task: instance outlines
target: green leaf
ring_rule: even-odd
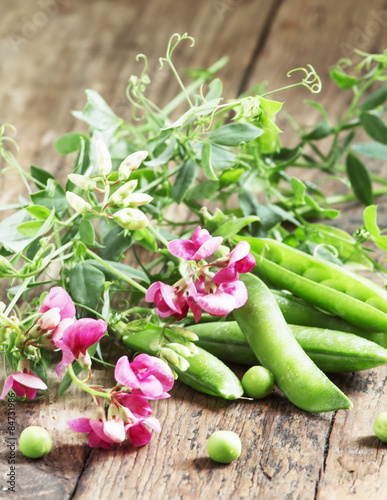
[[[217,180],[217,176],[213,168],[213,166],[211,160],[211,143],[207,141],[203,145],[201,157],[202,162],[202,166],[203,172],[206,177],[211,180]]]
[[[365,205],[371,205],[373,202],[373,196],[372,183],[370,175],[366,167],[362,161],[353,153],[349,152],[346,159],[346,172],[354,192],[359,201],[361,201]]]
[[[302,139],[308,141],[315,140],[319,140],[325,138],[331,134],[332,132],[332,126],[328,123],[324,121],[325,122],[320,122],[312,131],[306,134],[302,135]]]
[[[387,85],[381,87],[366,97],[360,105],[359,108],[363,111],[367,111],[372,110],[384,104],[387,99]]]
[[[8,249],[15,253],[21,252],[36,238],[44,234],[50,229],[54,217],[55,211],[53,210],[48,218],[41,226],[37,233],[33,237],[22,235],[17,229],[24,221],[27,215],[27,211],[25,209],[21,209],[2,221],[0,224],[0,242]]]
[[[25,236],[34,238],[43,225],[45,221],[38,221],[34,220],[36,221],[28,221],[23,223],[18,226],[17,227],[17,231],[21,234]]]
[[[226,147],[215,144],[211,144],[211,162],[214,169],[220,169],[230,168],[234,166],[237,160],[236,156],[231,150]]]
[[[222,126],[212,132],[209,139],[212,143],[223,146],[237,146],[242,143],[247,143],[263,134],[263,130],[249,123],[236,122],[234,123],[230,123]]]
[[[375,159],[380,159],[384,160],[387,159],[387,145],[378,142],[368,141],[370,142],[365,142],[354,144],[351,148],[357,153],[368,158]]]
[[[356,77],[348,75],[342,71],[341,71],[337,69],[333,69],[329,71],[331,79],[341,88],[345,90],[350,89],[357,85],[358,81]]]
[[[166,146],[164,150],[158,156],[151,160],[146,161],[144,164],[148,167],[154,167],[166,164],[173,156],[176,146],[177,142],[175,138],[173,136],[166,144]]]
[[[86,135],[78,132],[70,132],[65,134],[58,138],[54,144],[55,151],[61,155],[66,155],[76,151],[80,150],[82,145],[82,140],[86,141],[88,138]]]
[[[212,100],[221,98],[223,90],[223,84],[221,80],[222,79],[216,78],[215,79],[211,81],[208,85],[209,90],[207,94],[205,95],[205,99],[207,102]]]
[[[58,389],[58,395],[61,397],[67,390],[71,385],[72,381],[72,379],[68,371],[67,371],[63,377]],[[77,375],[81,372],[83,368],[81,366],[78,362],[74,362],[73,365],[73,370],[75,374],[76,375]]]
[[[187,191],[196,178],[197,170],[197,165],[195,161],[190,159],[184,162],[176,178],[175,183],[172,189],[172,195],[175,201],[179,204],[182,202]]]
[[[245,170],[242,168],[234,168],[236,169],[231,169],[223,172],[220,177],[220,181],[221,185],[225,186],[229,186],[237,183],[243,174]]]
[[[84,108],[81,112],[77,111],[72,112],[73,116],[87,123],[94,128],[101,131],[112,130],[114,131],[122,121],[107,104],[105,100],[95,91],[89,89],[85,91],[87,96],[87,102]]]
[[[73,300],[92,309],[97,310],[98,305],[105,281],[105,274],[89,262],[81,262],[74,267],[70,274],[70,292]]]
[[[110,266],[120,273],[130,278],[148,283],[150,282],[148,277],[143,271],[122,263],[106,260],[105,262]],[[119,275],[113,271],[109,269],[101,263],[95,260],[87,260],[87,265],[91,266],[97,269],[102,272],[107,280],[112,281],[120,279]]]
[[[379,227],[377,223],[377,205],[369,205],[364,209],[363,214],[363,218],[365,227],[370,234],[373,238],[378,238],[380,235],[380,231]]]
[[[105,260],[117,261],[121,258],[123,253],[132,245],[133,241],[131,237],[127,235],[125,231],[120,227],[116,225],[116,226],[109,230],[104,237],[103,242],[103,247],[100,251],[100,257]]]
[[[387,236],[381,235],[383,236],[376,237],[374,241],[377,246],[384,251],[387,252]]]
[[[67,211],[68,205],[66,197],[65,192],[61,186],[54,180],[49,179],[46,188],[40,191],[31,194],[30,197],[34,204],[43,206],[51,210],[55,207],[55,212],[59,218]]]
[[[187,191],[185,199],[194,201],[199,200],[210,200],[213,195],[218,191],[219,185],[218,181],[207,180],[209,181],[204,181],[193,187],[192,187]]]
[[[300,204],[304,204],[305,202],[306,185],[299,179],[295,177],[292,177],[290,181],[291,186],[295,197],[296,202]]]
[[[26,210],[30,215],[39,220],[45,220],[50,216],[51,212],[48,208],[40,205],[31,205],[33,206],[26,207]]]
[[[90,221],[85,219],[83,219],[80,224],[79,227],[79,231],[81,240],[85,245],[89,246],[93,246],[95,243],[95,234],[94,227]]]
[[[312,208],[318,212],[332,219],[336,218],[339,214],[340,213],[338,210],[332,209],[324,209],[324,208],[319,206],[319,205],[309,194],[305,194],[305,202]]]
[[[360,122],[362,127],[369,136],[376,141],[383,144],[387,144],[387,125],[381,118],[376,115],[369,113],[363,113],[360,117]]]
[[[260,97],[259,99],[260,105],[268,114],[269,115],[273,115],[277,113],[282,109],[283,103],[281,102]]]
[[[229,218],[222,223],[220,225],[217,230],[213,234],[213,236],[221,236],[225,239],[227,239],[234,235],[239,233],[242,228],[249,224],[260,220],[258,216],[248,216],[240,218]]]
[[[133,231],[133,236],[136,241],[144,248],[152,252],[156,252],[158,247],[157,248],[157,243],[154,237],[150,231],[146,228],[141,229]]]
[[[32,165],[30,167],[30,171],[32,178],[32,179],[36,186],[40,189],[43,187],[47,186],[47,184],[50,179],[55,180],[55,177],[51,174],[45,170],[39,167]]]
[[[321,114],[327,121],[329,118],[329,116],[327,112],[321,103],[314,101],[312,101],[307,99],[303,101],[312,107],[318,110]]]

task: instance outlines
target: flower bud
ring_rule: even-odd
[[[173,350],[169,348],[165,347],[162,347],[160,350],[160,355],[164,358],[170,363],[171,363],[176,366],[180,365],[179,364],[179,359],[177,353]]]
[[[132,193],[131,195],[126,198],[123,202],[124,206],[127,207],[136,207],[144,205],[152,201],[153,197],[145,193]]]
[[[16,272],[12,265],[10,263],[5,257],[0,255],[0,274],[4,274],[11,275],[15,273]]]
[[[126,183],[115,191],[110,197],[108,201],[109,205],[121,205],[137,186],[138,181],[137,180],[133,180]],[[127,205],[123,204],[125,205],[123,206],[129,206]]]
[[[60,309],[56,307],[50,309],[44,313],[42,315],[36,322],[37,326],[40,327],[41,330],[45,331],[52,330],[58,326],[61,320]]]
[[[133,230],[141,229],[147,226],[150,223],[144,213],[137,209],[127,208],[117,211],[113,216],[114,220],[122,227],[126,229]]]
[[[148,152],[144,151],[139,151],[130,155],[124,160],[122,162],[119,167],[118,172],[119,178],[122,178],[126,179],[130,176],[131,172],[138,168],[148,155]]]
[[[77,360],[79,364],[80,364],[82,368],[88,370],[90,367],[92,363],[91,360],[89,353],[88,354],[87,350],[85,355],[81,352],[80,352],[78,357]]]
[[[69,204],[76,212],[81,214],[85,213],[90,212],[92,208],[90,204],[74,193],[70,191],[66,191],[66,197]]]
[[[188,357],[191,356],[191,352],[188,348],[181,344],[177,343],[168,343],[167,346],[169,348],[176,352],[178,354],[184,357]]]
[[[83,175],[73,173],[68,175],[68,179],[74,184],[78,187],[84,190],[93,190],[96,186],[96,182],[92,179]]]
[[[111,172],[112,168],[112,164],[110,155],[106,144],[100,139],[95,142],[96,148],[97,167],[100,173],[105,176]]]

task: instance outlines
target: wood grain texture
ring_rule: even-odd
[[[64,132],[86,129],[72,117],[71,110],[82,108],[85,102],[84,89],[91,88],[101,93],[117,114],[129,119],[131,112],[124,95],[128,76],[141,72],[142,66],[134,60],[137,52],[148,54],[154,82],[149,89],[150,96],[163,106],[176,92],[176,85],[167,71],[158,69],[158,57],[164,53],[169,36],[175,32],[190,34],[196,38],[196,47],[181,46],[174,59],[178,68],[209,66],[226,54],[231,62],[220,73],[228,98],[266,79],[272,89],[287,83],[286,71],[310,62],[322,76],[324,91],[317,97],[335,117],[346,106],[347,98],[330,83],[327,76],[327,67],[356,48],[369,51],[382,51],[387,41],[387,7],[384,1],[316,1],[202,0],[193,2],[125,0],[63,0],[41,1],[5,0],[0,5],[0,79],[0,122],[12,122],[17,128],[21,149],[17,156],[22,165],[36,164],[49,170],[63,181],[71,170],[73,157],[63,158],[54,153],[53,142]],[[153,402],[154,413],[162,425],[162,433],[153,437],[149,446],[139,449],[126,445],[109,450],[89,449],[84,436],[73,433],[66,425],[67,419],[91,415],[90,399],[73,388],[61,398],[54,396],[59,383],[53,370],[50,374],[50,394],[47,400],[17,405],[17,432],[29,424],[39,424],[49,429],[54,441],[53,451],[43,460],[31,461],[17,453],[17,499],[59,499],[125,498],[142,499],[192,499],[196,498],[245,499],[381,499],[387,490],[387,448],[373,436],[372,426],[375,416],[386,407],[386,369],[382,368],[332,378],[353,400],[354,410],[323,414],[308,414],[294,407],[276,390],[271,397],[259,402],[242,401],[228,402],[198,393],[177,382],[168,401]],[[227,466],[214,464],[206,455],[206,440],[218,428],[233,430],[241,436],[243,447],[241,459]],[[285,110],[308,127],[318,119],[316,112],[301,102],[312,97],[304,88],[296,88],[277,95],[286,102]],[[12,179],[0,176],[0,204],[11,203],[24,189]],[[354,204],[337,223],[351,232],[361,223],[361,206]],[[8,470],[6,447],[0,449],[0,498],[11,497],[2,490]],[[96,371],[96,383],[112,384],[112,372]],[[0,433],[6,436],[6,406],[4,402],[1,407]],[[284,141],[292,140],[291,131],[283,121]],[[111,360],[123,354],[116,346]]]

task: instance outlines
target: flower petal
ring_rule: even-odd
[[[17,372],[13,374],[13,379],[15,380],[22,385],[33,389],[37,389],[46,390],[47,386],[38,376],[33,373],[27,373]]]
[[[192,241],[197,249],[201,246],[208,240],[212,238],[208,230],[204,229],[201,228],[201,226],[197,226],[193,233],[192,237]]]
[[[138,422],[130,426],[127,431],[129,439],[133,446],[138,447],[144,446],[150,441],[152,436],[150,431],[146,428],[142,421],[138,421]]]
[[[88,418],[80,417],[82,418],[78,418],[67,421],[68,426],[74,431],[76,432],[85,433],[89,433],[92,429],[92,428],[90,424],[90,419]]]
[[[0,399],[4,399],[6,395],[9,391],[13,385],[13,374],[10,374],[5,381],[4,387],[2,393],[0,397]]]
[[[159,281],[150,285],[150,286],[147,291],[145,296],[145,300],[148,302],[154,302],[155,300],[155,296],[156,294],[160,289],[161,282]]]
[[[134,372],[127,356],[122,356],[117,362],[115,367],[114,376],[117,382],[121,385],[127,387],[131,389],[138,389],[140,386],[140,384],[135,373]]]
[[[170,253],[175,256],[182,259],[187,260],[191,260],[196,251],[196,247],[191,240],[181,239],[177,239],[169,242],[167,247]]]
[[[172,286],[165,284],[161,282],[160,287],[160,291],[163,298],[171,310],[179,314],[181,314],[181,309],[180,305],[177,300],[179,300],[177,296],[176,291]]]
[[[120,393],[115,397],[118,401],[123,407],[128,408],[133,415],[137,418],[146,418],[153,413],[151,406],[145,397],[141,395],[125,393]]]
[[[227,267],[222,269],[215,274],[212,279],[214,283],[218,285],[224,283],[232,282],[238,279],[240,277],[239,276],[235,268],[235,265],[231,265]]]
[[[191,258],[194,260],[198,261],[202,259],[204,259],[210,256],[219,248],[223,241],[223,237],[212,237],[205,242],[204,242]]]
[[[105,421],[103,425],[103,431],[105,435],[111,440],[117,443],[122,443],[125,439],[126,435],[123,421],[121,419],[117,420],[113,419],[108,419],[110,420]]]
[[[62,320],[66,318],[74,318],[76,313],[76,309],[70,296],[62,287],[52,287],[50,291],[43,301],[39,310],[42,314],[52,308],[60,308],[60,315]]]

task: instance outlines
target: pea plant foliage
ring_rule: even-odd
[[[222,80],[216,76],[228,60],[215,61],[210,68],[179,73],[172,59],[178,45],[195,45],[192,36],[173,34],[159,65],[168,68],[176,80],[178,92],[163,109],[146,95],[151,82],[146,55],[138,54],[139,75],[129,76],[126,94],[129,108],[134,111],[130,121],[119,117],[99,93],[87,89],[85,108],[72,114],[88,125],[89,133],[70,131],[57,139],[54,145],[57,155],[72,155],[76,162],[65,183],[38,166],[22,167],[17,160],[16,131],[11,123],[0,126],[1,175],[16,174],[25,187],[18,202],[0,209],[11,214],[0,221],[0,275],[3,282],[4,302],[0,303],[0,351],[4,359],[5,379],[1,398],[12,392],[22,401],[44,396],[50,390],[47,372],[52,364],[61,382],[59,392],[62,397],[72,382],[91,395],[96,407],[89,414],[67,422],[73,431],[87,434],[90,446],[110,447],[127,439],[135,446],[144,446],[161,425],[152,412],[150,400],[168,398],[177,378],[214,395],[201,380],[200,365],[192,377],[184,377],[202,355],[197,336],[190,328],[193,324],[226,322],[248,301],[249,291],[241,275],[254,272],[260,265],[260,255],[249,250],[253,238],[276,240],[320,260],[355,272],[366,269],[384,277],[383,262],[374,258],[374,250],[387,251],[387,237],[378,225],[376,200],[387,193],[387,181],[369,168],[367,164],[387,159],[387,124],[383,118],[387,96],[387,53],[377,54],[357,53],[358,64],[343,58],[328,71],[341,92],[351,95],[346,112],[335,121],[315,98],[322,85],[312,65],[289,71],[289,87],[271,90],[261,84],[235,99],[223,95]],[[292,148],[284,147],[277,118],[287,107],[274,96],[286,97],[286,88],[301,85],[313,98],[305,104],[317,110],[321,119],[309,130],[288,117],[298,134],[298,144]],[[143,339],[136,349],[123,348],[123,354],[115,364],[113,386],[106,388],[93,383],[92,365],[110,366],[103,349],[110,343],[133,335]],[[356,201],[364,206],[364,224],[352,235],[334,226],[333,220],[340,215],[337,204]],[[331,196],[324,194],[324,180],[334,178],[345,186],[346,194]],[[302,179],[303,169],[318,169],[320,180],[313,183]],[[156,343],[147,346],[148,331],[157,332]],[[370,138],[365,142],[358,142],[358,131]]]

